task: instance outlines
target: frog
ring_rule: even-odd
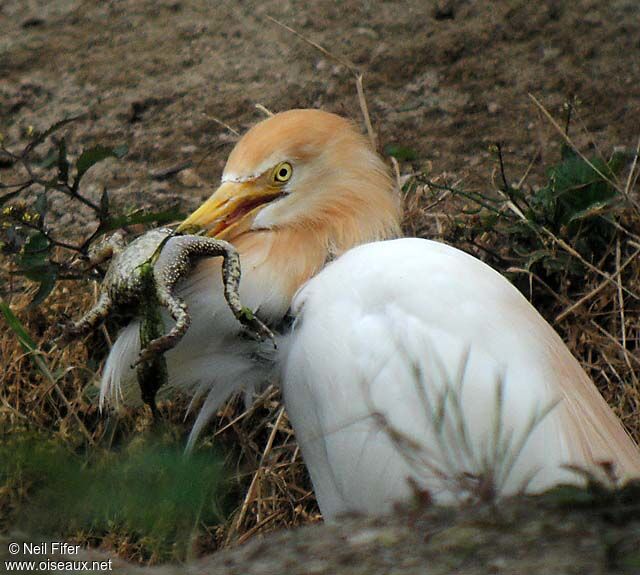
[[[241,304],[239,293],[241,270],[239,254],[233,245],[226,241],[196,234],[178,234],[169,227],[160,227],[147,232],[126,245],[123,234],[118,232],[94,246],[89,253],[89,265],[94,267],[110,259],[97,302],[81,319],[66,326],[62,339],[68,340],[85,334],[98,326],[113,313],[129,310],[137,310],[138,315],[143,316],[145,307],[156,305],[167,310],[176,323],[167,334],[158,334],[158,329],[153,329],[153,338],[141,337],[143,346],[132,368],[152,361],[177,345],[189,329],[191,317],[186,304],[176,293],[177,282],[186,277],[198,260],[208,257],[223,257],[222,274],[225,298],[231,311],[250,336],[260,341],[268,338],[275,344],[274,334],[252,311]]]

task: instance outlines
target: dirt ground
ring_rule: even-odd
[[[402,172],[429,171],[471,190],[488,190],[497,161],[488,146],[502,142],[509,179],[518,180],[531,161],[534,183],[558,157],[561,138],[528,97],[532,93],[560,122],[566,113],[562,104],[575,98],[571,135],[583,150],[635,149],[640,133],[640,4],[635,0],[578,0],[574,2],[507,0],[492,3],[459,0],[386,2],[308,2],[283,0],[210,2],[203,0],[0,0],[0,130],[6,146],[16,149],[27,142],[28,128],[42,129],[67,116],[86,113],[86,117],[66,129],[71,157],[92,144],[127,144],[129,152],[123,161],[109,160],[92,169],[83,182],[85,194],[97,200],[104,185],[119,208],[146,207],[160,208],[178,203],[185,214],[214,190],[226,157],[237,137],[222,124],[241,132],[264,116],[254,105],[259,104],[274,112],[297,107],[322,107],[362,122],[353,73],[270,20],[269,15],[350,62],[363,73],[366,97],[382,151],[392,144],[409,148],[413,157],[400,163]],[[91,213],[69,207],[60,197],[51,206],[59,233],[68,237],[92,231]],[[21,177],[15,165],[0,162],[0,183]],[[513,573],[501,563],[500,553],[486,562],[486,572]],[[328,536],[344,542],[346,536],[339,529]],[[320,557],[336,544],[334,540],[318,550]],[[187,168],[166,177],[166,170],[178,166]],[[247,553],[262,554],[258,542]],[[575,564],[557,572],[576,573]],[[333,572],[324,564],[316,572]],[[298,539],[320,537],[303,533]]]
[[[635,575],[640,567],[640,556],[637,543],[640,538],[640,521],[630,519],[635,510],[622,504],[614,513],[603,513],[593,501],[570,511],[562,502],[564,498],[557,493],[542,497],[507,500],[497,507],[485,506],[458,509],[442,508],[403,510],[390,518],[346,517],[339,524],[310,526],[291,531],[284,530],[261,539],[257,538],[238,548],[222,551],[187,565],[139,568],[112,559],[113,572],[131,575],[196,575],[213,574],[240,575],[413,575],[604,575],[608,574]],[[89,551],[76,556],[65,557],[93,561],[109,560],[109,556]],[[7,540],[0,534],[0,561],[10,558],[5,551]]]
[[[208,194],[217,179],[234,138],[215,118],[241,131],[262,117],[254,105],[258,102],[274,112],[296,107],[320,107],[361,119],[352,73],[269,20],[270,15],[353,63],[364,73],[366,95],[381,145],[400,144],[416,151],[415,168],[431,164],[433,172],[454,174],[468,186],[486,187],[495,161],[486,148],[495,141],[503,142],[511,177],[515,179],[538,151],[540,165],[555,157],[560,142],[550,125],[541,119],[527,94],[532,93],[558,118],[563,103],[574,96],[579,100],[575,133],[577,142],[586,147],[634,146],[640,126],[640,5],[635,0],[558,2],[503,1],[490,3],[461,1],[349,2],[209,2],[202,0],[126,0],[98,2],[66,0],[4,1],[0,5],[0,127],[7,143],[20,143],[29,124],[39,129],[66,115],[88,112],[87,119],[69,129],[77,146],[99,142],[128,143],[130,150],[126,161],[95,170],[92,177],[127,205],[158,204],[179,201],[188,209]],[[150,177],[159,170],[191,159],[204,184],[191,172],[162,182]],[[78,215],[64,218],[73,230]]]

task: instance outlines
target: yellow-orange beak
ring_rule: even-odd
[[[281,190],[259,185],[254,182],[224,182],[211,196],[178,227],[177,232],[185,232],[192,229],[206,230],[206,235],[222,239],[230,239],[239,235],[249,229],[257,212],[265,204],[275,199],[281,195]]]

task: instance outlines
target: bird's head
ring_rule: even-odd
[[[349,121],[336,115],[318,110],[302,109],[277,114],[257,124],[244,135],[230,154],[222,176],[221,184],[211,197],[183,222],[180,229],[205,229],[207,234],[232,241],[242,235],[256,231],[298,229],[322,236],[328,249],[339,253],[360,243],[399,235],[399,209],[394,187],[386,166],[364,138]]]

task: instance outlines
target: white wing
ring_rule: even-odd
[[[502,495],[525,489],[536,492],[559,482],[575,481],[577,476],[562,467],[565,463],[589,467],[597,460],[613,461],[622,476],[640,476],[640,452],[557,334],[505,278],[475,258],[444,244],[421,239],[404,239],[363,245],[346,253],[310,281],[295,298],[292,310],[298,317],[281,361],[285,402],[325,518],[349,510],[387,512],[394,501],[407,498],[414,490],[406,479],[410,477],[440,501],[448,501],[469,492],[496,488]]]

